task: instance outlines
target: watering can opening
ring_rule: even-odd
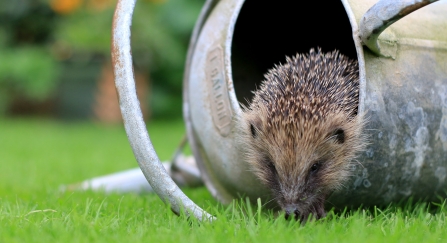
[[[273,5],[271,1],[259,1],[249,0],[244,2],[236,22],[231,46],[231,65],[236,96],[239,102],[245,105],[252,99],[252,91],[257,89],[264,78],[263,75],[276,64],[285,63],[285,56],[293,56],[299,53],[308,53],[311,48],[321,48],[323,52],[338,50],[344,55],[357,60],[356,48],[352,35],[352,28],[346,11],[341,1],[329,1],[325,3],[310,1],[298,8],[294,2],[283,0],[277,1]],[[309,15],[309,11],[315,13]]]
[[[282,0],[273,4],[267,1],[241,0],[227,0],[215,2],[211,1],[206,5],[196,26],[190,47],[184,81],[184,116],[190,145],[205,184],[213,196],[222,202],[229,203],[232,199],[246,196],[255,200],[259,197],[267,201],[269,192],[254,175],[244,157],[243,145],[237,138],[239,131],[239,120],[242,110],[240,105],[246,105],[252,99],[252,93],[264,79],[264,74],[276,65],[285,62],[287,56],[293,56],[299,53],[309,53],[310,48],[320,48],[324,53],[336,50],[352,59],[361,61],[361,46],[354,38],[353,33],[357,26],[351,26],[352,20],[345,2],[332,1],[321,6],[315,3],[307,3],[299,8],[288,1]],[[315,16],[309,19],[307,12],[315,9]]]

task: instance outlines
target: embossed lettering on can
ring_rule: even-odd
[[[230,133],[231,127],[232,112],[230,107],[227,84],[225,77],[224,69],[223,54],[222,48],[219,46],[214,48],[209,52],[207,57],[206,76],[210,102],[211,102],[211,107],[212,119],[215,126],[219,132],[222,136],[226,136]]]

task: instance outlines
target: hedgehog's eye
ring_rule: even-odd
[[[251,132],[253,138],[256,138],[257,134],[257,132],[253,124],[250,124],[250,128]]]
[[[271,160],[268,160],[268,167],[270,168],[272,172],[276,172],[276,168],[274,164]]]
[[[272,160],[267,157],[264,157],[264,161],[263,161],[267,168],[274,174],[278,173],[277,172],[276,168]]]
[[[249,127],[251,134],[253,138],[257,138],[258,136],[258,134],[261,129],[261,122],[260,118],[253,118],[248,121],[249,123]]]
[[[321,166],[321,163],[319,162],[315,163],[310,167],[310,172],[313,173],[317,172]]]

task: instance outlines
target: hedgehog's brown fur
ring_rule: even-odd
[[[356,61],[352,61],[335,51],[325,54],[311,49],[308,55],[299,54],[292,58],[287,57],[285,64],[277,65],[265,75],[265,79],[258,90],[254,92],[254,97],[248,108],[245,107],[242,115],[243,127],[242,138],[247,145],[246,150],[247,159],[255,173],[271,190],[276,201],[285,212],[286,217],[293,215],[296,219],[305,220],[311,214],[317,218],[325,216],[324,202],[329,193],[339,188],[349,175],[349,167],[356,154],[364,148],[364,138],[362,134],[363,116],[358,115],[359,87],[358,67]]]

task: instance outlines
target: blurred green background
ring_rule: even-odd
[[[16,0],[12,1],[0,1],[0,117],[23,116],[41,116],[64,120],[94,120],[106,123],[120,123],[121,119],[113,79],[110,57],[111,26],[116,0]],[[182,78],[187,49],[193,26],[205,0],[138,0],[134,14],[132,29],[132,46],[138,95],[146,119],[180,119],[182,115],[181,105],[182,101]]]

